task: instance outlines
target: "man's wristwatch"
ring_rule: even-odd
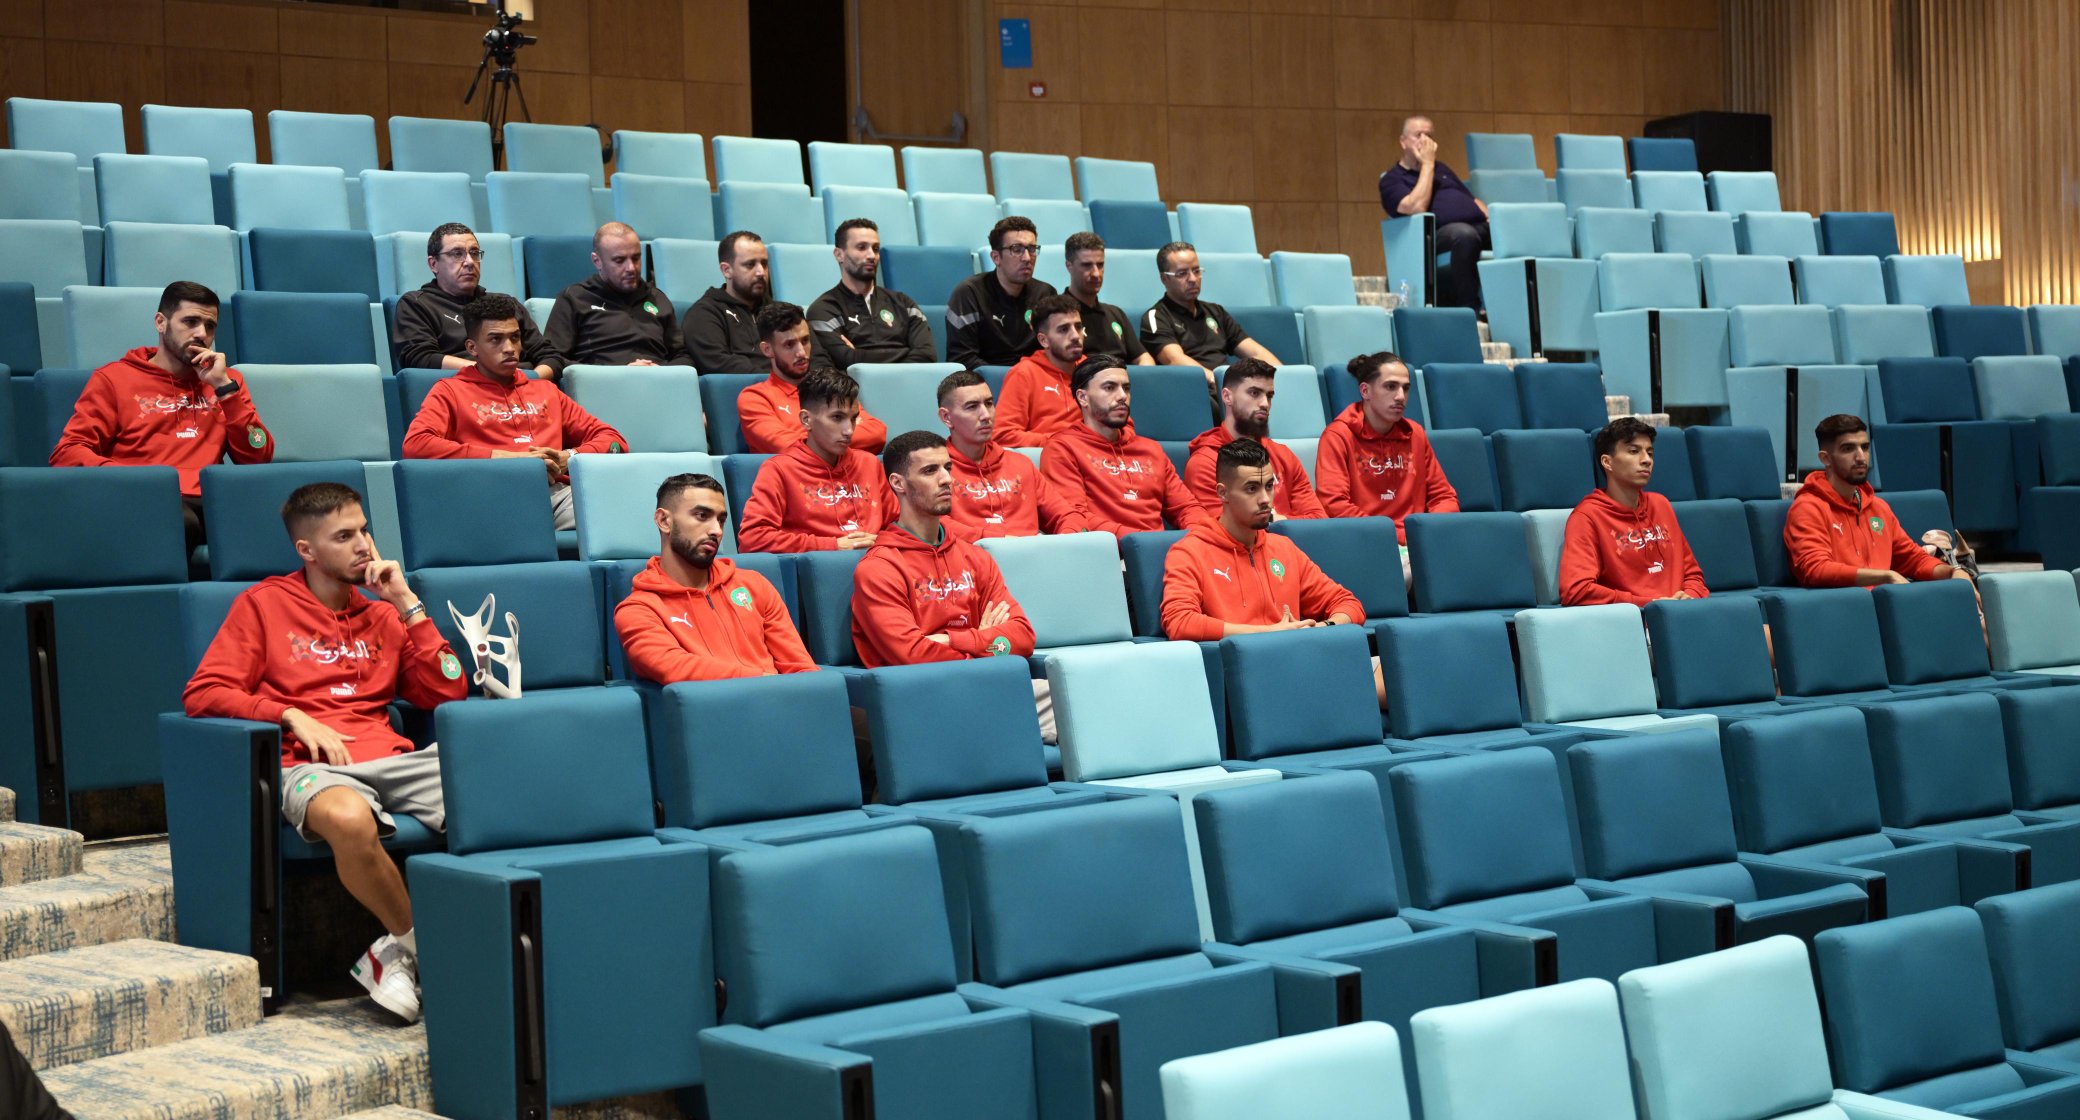
[[[426,614],[426,610],[422,601],[403,611],[400,616],[402,622],[409,626],[417,616],[422,616]]]
[[[240,387],[238,381],[232,380],[223,385],[212,387],[215,398],[220,400],[237,392]]]

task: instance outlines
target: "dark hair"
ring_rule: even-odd
[[[1595,434],[1593,455],[1599,459],[1603,456],[1613,454],[1620,444],[1642,439],[1651,447],[1658,433],[1653,426],[1634,416],[1622,416],[1611,421]]]
[[[798,410],[805,413],[832,405],[857,403],[859,397],[859,385],[853,378],[844,372],[829,368],[815,368],[806,373],[798,385]]]
[[[843,248],[847,243],[847,235],[853,230],[863,228],[878,233],[878,225],[873,220],[863,217],[855,217],[846,220],[837,226],[834,236],[834,247]]]
[[[752,231],[738,230],[727,234],[718,244],[718,260],[722,263],[733,263],[738,244],[743,241],[749,241],[763,243],[763,239]]]
[[[1853,414],[1835,414],[1822,419],[1815,427],[1815,439],[1819,450],[1831,450],[1834,443],[1843,436],[1868,431],[1868,425],[1863,419]]]
[[[697,489],[710,490],[720,494],[726,494],[722,483],[712,476],[702,473],[681,473],[667,478],[660,485],[657,492],[657,508],[665,508],[685,491]]]
[[[943,406],[951,394],[960,389],[980,385],[988,385],[987,380],[974,371],[963,369],[949,374],[939,383],[936,393],[937,402]]]
[[[1078,253],[1089,251],[1103,251],[1106,247],[1102,238],[1093,231],[1079,231],[1069,235],[1064,244],[1064,257],[1065,261],[1074,259]]]
[[[1384,367],[1391,364],[1406,364],[1405,360],[1392,351],[1380,351],[1351,358],[1346,365],[1346,372],[1361,384],[1367,384],[1377,379]]]
[[[1051,317],[1064,314],[1074,315],[1080,323],[1082,314],[1082,306],[1074,296],[1058,293],[1035,301],[1032,311],[1032,327],[1037,332],[1044,330],[1047,322]]]
[[[193,281],[174,281],[164,288],[158,307],[159,314],[171,315],[181,303],[191,303],[210,308],[219,308],[219,297],[209,288]]]
[[[1222,389],[1236,388],[1245,380],[1252,378],[1270,379],[1275,381],[1276,367],[1259,359],[1249,358],[1238,358],[1229,364],[1222,380]]]
[[[284,526],[293,541],[310,521],[328,516],[350,505],[363,505],[362,495],[351,487],[337,482],[318,482],[304,485],[292,492],[281,507],[281,516]]]
[[[1026,217],[1014,215],[1001,218],[990,230],[988,241],[989,247],[993,252],[1002,250],[1004,235],[1011,232],[1033,233],[1037,238],[1037,230],[1033,222]]]
[[[1085,390],[1095,375],[1111,368],[1125,368],[1120,360],[1108,355],[1095,355],[1087,357],[1080,362],[1072,373],[1071,385],[1072,394]]]
[[[457,222],[449,222],[436,227],[429,236],[427,254],[429,258],[439,256],[446,237],[454,235],[463,235],[475,238],[474,231],[467,225]]]
[[[912,430],[891,438],[886,445],[882,457],[883,466],[889,473],[898,474],[906,472],[911,455],[919,451],[944,447],[948,444],[946,439],[938,434],[921,430]]]
[[[1156,260],[1159,272],[1169,271],[1170,259],[1173,254],[1184,252],[1197,252],[1196,248],[1190,243],[1182,241],[1174,241],[1164,245],[1157,250],[1157,256]]]
[[[484,291],[472,298],[462,309],[463,326],[466,336],[474,336],[480,325],[486,322],[519,321],[522,315],[521,304],[508,294]]]
[[[789,332],[806,321],[803,309],[794,304],[778,301],[769,301],[759,309],[755,317],[755,329],[760,340],[766,340],[781,332]]]
[[[1217,453],[1216,466],[1216,477],[1223,480],[1232,478],[1237,470],[1247,468],[1262,468],[1272,464],[1268,450],[1256,439],[1247,436],[1237,438],[1222,446]]]

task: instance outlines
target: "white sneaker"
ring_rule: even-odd
[[[386,934],[371,945],[349,972],[366,989],[373,1000],[409,1024],[417,1021],[421,1014],[421,1002],[416,970],[416,959],[393,936]]]

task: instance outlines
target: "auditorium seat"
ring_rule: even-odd
[[[1357,304],[1349,256],[1336,253],[1304,253],[1277,251],[1269,257],[1277,295],[1275,303],[1292,308],[1351,306]]]
[[[1885,358],[1935,357],[1935,351],[1929,315],[1926,309],[1909,305],[1863,305],[1837,307],[1833,314],[1839,358],[1844,362],[1871,366]]]
[[[378,281],[386,299],[422,286],[431,280],[427,251],[430,232],[399,232],[376,238]],[[475,235],[484,254],[480,267],[480,288],[521,298],[525,294],[522,245],[510,235],[479,229]],[[538,314],[530,307],[538,326],[545,324],[546,312]]]
[[[1430,422],[1439,429],[1475,429],[1487,436],[1504,429],[1518,429],[1526,427],[1515,387],[1515,372],[1499,363],[1429,363],[1422,370]]]
[[[802,186],[806,192],[808,183],[804,175],[801,145],[797,140],[738,136],[716,136],[712,139],[714,176],[718,188],[729,183],[745,184],[750,183]],[[758,229],[772,239],[781,240],[759,226],[725,222],[733,229]]]
[[[536,233],[519,238],[527,294],[530,299],[552,300],[570,285],[581,282],[597,273],[592,261],[592,237],[588,234],[544,234]],[[544,319],[536,319],[537,329],[546,326]]]
[[[2069,1067],[2080,1050],[2080,1027],[2071,1008],[2080,980],[2070,948],[2070,932],[2080,915],[2080,886],[2062,885],[1979,901],[1976,906],[1988,950],[2004,1041],[2010,1052],[2019,1051]]]
[[[368,171],[361,176],[365,220],[370,233],[377,236],[404,231],[430,231],[447,222],[472,222],[475,213],[468,175],[458,172],[421,172],[399,171]]]
[[[853,572],[863,554],[856,549],[798,554],[794,560],[801,610],[795,618],[805,646],[813,661],[820,666],[851,670],[849,677],[863,673],[851,634]],[[732,456],[725,460],[724,480],[730,495],[748,495],[756,472],[730,469],[739,461],[757,456]],[[741,514],[733,507],[732,520],[741,521]]]
[[[1961,358],[1881,358],[1875,369],[1886,422],[1873,424],[1872,441],[1885,447],[1881,478],[1888,490],[1947,489],[1956,496],[1960,528],[2010,531],[2017,527],[2017,482],[2013,424],[2002,421],[1981,420],[1972,371]]]
[[[1171,229],[1168,213],[1161,201],[1098,198],[1086,202],[1090,230],[1103,239],[1109,248],[1155,250],[1176,239]],[[1024,207],[1032,204],[1018,203]]]
[[[384,380],[375,364],[275,365],[241,363],[238,368],[245,380],[253,404],[275,439],[275,462],[350,460],[376,462],[392,458]]]
[[[588,182],[583,174],[517,171],[491,172],[486,181],[492,230],[519,237],[544,236],[591,237],[597,226]]]
[[[149,344],[153,336],[151,324],[164,288],[160,287],[101,287],[72,286],[65,289],[61,298],[65,333],[65,365],[86,371],[116,360],[135,346]],[[228,325],[222,322],[221,308],[217,342],[220,347],[229,341]],[[227,355],[236,360],[235,349]]]
[[[1561,167],[1555,176],[1558,201],[1564,205],[1570,218],[1575,218],[1583,207],[1618,209],[1629,209],[1635,207],[1630,180],[1623,169]]]
[[[1840,702],[1890,702],[1908,698],[1888,688],[1884,652],[1871,593],[1867,589],[1850,587],[1808,590],[1796,594],[1766,595],[1762,600],[1771,635],[1774,661],[1783,698],[1789,700],[1813,699]]]
[[[1987,573],[1978,582],[1987,628],[1992,668],[1995,672],[2038,674],[2061,677],[2080,676],[2080,596],[2070,573],[2056,570]]]
[[[391,116],[388,123],[392,167],[398,172],[463,173],[470,182],[482,184],[493,169],[490,128],[484,121]],[[371,223],[371,232],[382,232]]]
[[[513,565],[556,560],[556,548],[545,473],[537,462],[517,460],[403,460],[394,467],[400,524],[403,537],[403,565],[408,571],[479,564]]]
[[[1817,221],[1810,213],[1794,211],[1790,212],[1753,212],[1741,214],[1736,225],[1737,243],[1742,253],[1779,256],[1794,260],[1807,256],[1818,256],[1820,251]]]
[[[1464,614],[1384,620],[1373,627],[1389,699],[1388,716],[1394,744],[1450,750],[1473,750],[1520,745],[1547,745],[1559,752],[1581,737],[1577,732],[1527,727],[1517,689],[1508,620],[1493,614]]]
[[[1978,397],[1980,415],[1989,420],[2033,421],[2041,416],[2070,412],[2062,366],[2056,358],[2041,355],[2029,356],[1980,356],[1972,360],[1972,374]]]
[[[1723,400],[1723,372],[1729,364],[1725,310],[1703,307],[1694,262],[1679,253],[1625,253],[1606,254],[1599,263],[1600,312],[1592,318],[1608,393],[1630,397],[1634,412],[1663,412],[1668,405],[1711,405]]]
[[[898,188],[894,150],[886,145],[813,141],[806,146],[812,191],[826,196],[830,187],[853,187],[883,189]]]
[[[1269,531],[1289,538],[1330,578],[1358,597],[1367,618],[1352,620],[1369,624],[1383,619],[1407,616],[1409,605],[1408,593],[1397,564],[1379,562],[1397,548],[1392,519],[1383,517],[1352,517],[1348,518],[1286,518],[1274,522]]]
[[[1304,775],[1322,770],[1355,771],[1372,776],[1384,798],[1388,772],[1414,755],[1386,748],[1372,682],[1368,638],[1364,627],[1340,625],[1280,633],[1248,634],[1224,638],[1219,643],[1232,753],[1238,759]]]
[[[1478,265],[1492,339],[1509,343],[1518,356],[1533,356],[1550,350],[1583,351],[1595,349],[1594,317],[1598,309],[1597,264],[1574,258],[1566,208],[1558,203],[1514,204],[1492,203],[1489,213],[1494,255]]]
[[[1894,218],[1890,212],[1822,212],[1819,217],[1822,240],[1826,253],[1833,255],[1867,255],[1885,258],[1898,254],[1900,250]]]
[[[78,169],[70,153],[0,149],[0,220],[58,220],[78,222],[81,216]]]
[[[61,299],[66,288],[90,284],[85,252],[85,234],[79,222],[67,219],[0,219],[0,276],[9,281],[25,282],[31,285],[37,298],[51,300]]]
[[[704,138],[700,134],[627,130],[615,130],[612,139],[616,175],[629,174],[645,177],[665,177],[697,181],[705,185],[708,178]]]
[[[71,215],[86,224],[100,224],[95,183],[95,156],[111,153],[121,154],[128,151],[122,106],[111,102],[90,102],[8,97],[6,105],[10,146],[16,149],[61,152],[75,156],[80,204],[78,213]]]
[[[1088,209],[1083,203],[1070,199],[1013,197],[999,200],[998,209],[999,217],[1023,216],[1033,221],[1041,246],[1051,248],[1061,246],[1072,233],[1093,230]],[[982,245],[987,246],[987,233],[985,229]],[[1153,258],[1153,250],[1134,250],[1147,253]],[[1113,260],[1108,253],[1108,265]]]
[[[2061,683],[2050,677],[1992,673],[1975,591],[1969,581],[1947,580],[1881,586],[1870,591],[1876,612],[1890,682],[1897,691],[1954,691],[2046,686]]]
[[[1537,169],[1538,165],[1532,137],[1529,133],[1497,133],[1469,132],[1464,139],[1468,171],[1495,169]]]
[[[1077,200],[1071,163],[1067,156],[998,150],[989,154],[990,175],[997,199]]]
[[[1201,299],[1220,304],[1234,313],[1250,309],[1275,307],[1286,316],[1293,317],[1293,311],[1273,291],[1273,266],[1263,257],[1253,254],[1202,252],[1197,255],[1203,271]],[[1096,232],[1106,240],[1108,248],[1117,242],[1100,227]],[[1094,227],[1097,210],[1094,204]]]
[[[233,341],[242,372],[248,364],[302,365],[355,364],[387,366],[387,353],[380,353],[372,332],[367,300],[358,293],[320,293],[240,291],[223,294],[230,304]]]
[[[1391,216],[1381,219],[1380,230],[1388,283],[1399,292],[1406,292],[1408,306],[1426,307],[1437,297],[1438,275],[1435,214],[1425,212],[1403,217]]]
[[[1677,520],[1703,575],[1707,589],[1714,596],[1751,597],[1760,591],[1761,584],[1748,517],[1741,503],[1731,498],[1670,502]]]
[[[1633,170],[1697,171],[1698,167],[1694,142],[1688,138],[1654,138],[1632,137],[1625,140],[1626,148]]]
[[[647,243],[654,282],[682,313],[710,287],[721,283],[718,265],[719,242],[714,240],[695,240],[660,238]]]
[[[1840,364],[1835,352],[1831,317],[1825,307],[1737,307],[1728,312],[1730,366],[1725,374],[1729,422],[1768,428],[1780,477],[1791,481],[1818,466],[1818,449],[1812,431],[1821,419],[1834,414],[1864,415],[1867,410],[1866,376],[1862,367]],[[1795,392],[1795,410],[1786,399]]]
[[[1700,268],[1707,307],[1731,309],[1735,307],[1790,305],[1794,303],[1790,262],[1782,258],[1718,254],[1701,257]]]
[[[963,194],[990,194],[982,152],[976,149],[910,145],[902,148],[903,178],[905,188],[914,195],[923,192]]]
[[[1498,430],[1491,437],[1502,508],[1520,513],[1538,509],[1570,509],[1595,487],[1595,466],[1588,436],[1577,429]]]
[[[950,363],[882,363],[858,362],[846,371],[860,384],[862,408],[884,422],[892,435],[913,431],[940,431],[942,427],[937,418],[937,387],[943,379],[962,368]]]
[[[1696,259],[1712,255],[1730,255],[1738,253],[1738,242],[1733,216],[1715,212],[1670,210],[1653,213],[1657,247],[1659,252],[1684,254]]]
[[[822,210],[805,185],[754,181],[750,182],[719,179],[719,201],[716,216],[718,229],[758,231],[768,244],[825,245]],[[718,148],[717,173],[721,175],[721,161]],[[717,144],[732,138],[717,137]]]
[[[1412,570],[1415,610],[1427,614],[1473,611],[1511,612],[1535,605],[1535,592],[1521,515],[1502,512],[1463,512],[1443,514],[1413,514],[1404,523]]]
[[[1657,429],[1653,448],[1654,452],[1653,473],[1645,489],[1663,496],[1671,502],[1691,501],[1701,497],[1693,465],[1692,438],[1690,430],[1671,426]]]
[[[1779,497],[1778,470],[1766,429],[1754,427],[1693,427],[1685,430],[1699,498],[1773,499]]]
[[[231,164],[258,162],[257,151],[251,111],[246,109],[185,107],[147,104],[140,109],[145,153],[155,155],[202,157],[209,163],[217,221],[221,222],[230,214],[225,179]]]
[[[715,458],[697,450],[624,454],[588,454],[571,458],[570,481],[575,502],[579,558],[586,561],[645,560],[659,553],[659,534],[654,521],[657,487],[667,478],[684,473],[718,477],[720,468]],[[725,525],[718,555],[735,555],[734,526]]]
[[[1531,204],[1543,204],[1549,201],[1547,177],[1538,169],[1501,168],[1468,171],[1465,178],[1467,189],[1485,202],[1514,205]]]
[[[244,232],[261,227],[318,230],[348,230],[352,228],[345,175],[332,168],[241,163],[233,165],[228,172],[231,228]]]
[[[990,196],[979,194],[948,194],[927,192],[912,194],[920,243],[929,246],[943,246],[973,251],[987,244],[990,230],[999,216],[998,206]]]
[[[1637,205],[1640,209],[1652,211],[1703,211],[1711,208],[1707,205],[1703,176],[1695,172],[1668,172],[1646,171],[1634,173],[1633,180]]]
[[[1701,727],[1710,730],[1717,722],[1711,714],[1663,716],[1660,712],[1640,609],[1624,603],[1551,609],[1519,610],[1514,619],[1525,708],[1531,721],[1593,731],[1662,733]]]
[[[1180,203],[1176,208],[1181,240],[1193,244],[1203,253],[1224,252],[1259,253],[1251,208],[1243,205],[1199,203]]]
[[[1410,1120],[1409,1103],[1398,1034],[1382,1023],[1362,1022],[1170,1061],[1160,1067],[1166,1115],[1175,1120],[1252,1120],[1294,1107],[1315,1120]]]
[[[1635,1115],[1634,1099],[1627,1068],[1624,1035],[1614,990],[1607,980],[1588,979],[1430,1010],[1415,1016],[1411,1029],[1424,1113],[1428,1120],[1488,1120],[1492,1118],[1561,1115],[1619,1117]]]
[[[271,164],[338,168],[349,179],[357,180],[363,172],[380,168],[374,118],[364,114],[345,114],[272,110],[267,115]]]
[[[1471,309],[1410,306],[1395,309],[1393,313],[1394,338],[1399,354],[1413,371],[1434,362],[1476,363],[1482,361],[1476,313]]]
[[[1601,370],[1596,363],[1534,363],[1518,366],[1514,373],[1524,425],[1531,428],[1548,429],[1568,429],[1594,432],[1604,427],[1610,420],[1605,402],[1605,389]]]
[[[32,374],[43,366],[43,339],[39,319],[42,312],[33,287],[25,282],[0,279],[0,366],[16,377]],[[5,375],[0,375],[0,465],[14,465],[12,458],[16,428],[16,413],[22,406],[16,402],[22,383],[14,383],[15,389],[11,392]],[[54,300],[49,306],[54,316],[62,311],[62,303]]]
[[[1575,256],[1585,260],[1600,260],[1603,256],[1615,252],[1651,253],[1656,251],[1653,213],[1630,208],[1586,207],[1575,212]]]
[[[1738,214],[1753,212],[1773,212],[1782,210],[1776,174],[1769,171],[1738,171],[1714,170],[1705,177],[1712,210]]]
[[[208,226],[218,224],[210,190],[209,161],[189,156],[107,154],[93,158],[100,222],[141,222]]]
[[[2066,820],[2080,818],[2080,768],[2069,746],[2071,730],[2080,711],[2080,694],[2065,688],[2010,690],[1999,694],[2012,788],[2018,809]]]
[[[1968,305],[1972,302],[1966,281],[1962,257],[1954,254],[1930,255],[1901,255],[1896,253],[1883,258],[1888,295],[1891,303],[1919,305],[1932,308],[1945,305]]]
[[[1128,642],[1133,636],[1120,569],[1118,543],[1111,533],[1087,532],[1046,536],[986,538],[979,543],[998,564],[1008,592],[1017,600],[1034,627],[1037,647],[1035,658],[1042,661],[1066,647]]]
[[[1560,605],[1561,595],[1559,568],[1565,541],[1566,526],[1572,515],[1572,509],[1549,508],[1524,511],[1523,515],[1526,540],[1532,563],[1537,606],[1548,607]]]
[[[1305,308],[1301,313],[1304,348],[1312,362],[1323,372],[1325,420],[1333,420],[1344,407],[1358,399],[1357,384],[1348,374],[1347,365],[1350,359],[1362,355],[1395,348],[1392,314],[1384,308],[1368,306]]]
[[[1154,164],[1146,161],[1077,157],[1073,162],[1077,196],[1087,203],[1103,200],[1162,202]]]
[[[1818,705],[1779,702],[1762,609],[1752,596],[1738,595],[1714,596],[1696,600],[1659,600],[1641,608],[1646,623],[1661,714],[1673,717],[1707,713],[1726,723],[1760,717],[1772,718],[1812,708]],[[1738,509],[1733,521],[1742,523]]]
[[[585,177],[592,188],[605,188],[607,183],[601,156],[602,145],[596,128],[589,125],[542,124],[523,121],[504,124],[505,171],[515,173],[579,174]]]
[[[1887,304],[1882,265],[1876,257],[1807,255],[1793,258],[1793,272],[1797,283],[1799,304],[1815,304],[1833,309],[1846,305],[1877,306]]]
[[[1932,306],[1930,311],[1937,354],[1969,360],[1994,356],[2021,356],[2030,354],[2028,334],[2023,311],[2019,308],[1952,304]]]
[[[242,286],[238,234],[221,226],[117,221],[106,225],[105,284],[116,287],[161,288],[180,279],[201,283],[226,300]]]
[[[903,292],[923,306],[944,306],[953,288],[975,272],[972,250],[968,247],[891,245],[883,248],[879,271],[881,282],[890,290]]]
[[[897,188],[833,185],[822,191],[822,216],[826,243],[834,242],[839,224],[854,218],[865,218],[876,223],[879,240],[884,247],[917,245],[918,241],[915,220],[909,196]]]
[[[840,270],[827,240],[822,243],[769,243],[767,247],[770,269],[771,298],[806,308],[824,293],[839,283]]]

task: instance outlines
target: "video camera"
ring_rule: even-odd
[[[525,19],[523,14],[507,10],[504,0],[499,0],[497,7],[498,12],[494,27],[486,31],[483,37],[487,54],[504,66],[511,66],[519,49],[539,42],[538,37],[522,33],[518,29]]]

